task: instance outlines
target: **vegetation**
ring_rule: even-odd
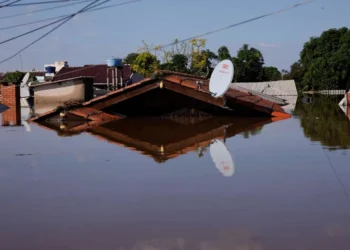
[[[15,72],[7,73],[4,79],[5,82],[19,84],[22,80],[25,75],[25,73],[17,71]]]
[[[301,127],[303,128],[304,134],[307,137],[312,141],[319,141],[322,145],[327,147],[331,150],[336,149],[350,149],[350,122],[337,104],[343,96],[321,96],[313,95],[311,103],[298,102],[294,112],[296,116],[300,117]]]
[[[155,71],[159,69],[160,62],[159,61],[155,55],[153,55],[149,52],[144,52],[137,56],[137,57],[135,60],[133,66],[132,64],[132,69],[136,72],[146,77],[150,77]]]
[[[290,71],[287,71],[284,79],[294,79],[296,82],[299,90],[313,90],[336,89],[344,89],[348,90],[350,86],[350,30],[347,28],[342,28],[338,29],[330,29],[322,33],[320,37],[312,37],[309,41],[305,43],[303,49],[300,54],[300,60],[292,65]]]
[[[14,71],[16,72],[7,73],[4,79],[5,82],[11,83],[20,84],[26,73],[18,71]],[[31,73],[29,77],[28,81],[36,81],[36,79],[35,75]]]
[[[216,53],[207,49],[205,39],[195,39],[185,42],[174,41],[173,45],[164,47],[149,45],[143,41],[143,46],[139,49],[138,53],[131,53],[123,61],[134,64],[133,69],[140,74],[146,73],[148,75],[159,69],[181,72],[210,77],[211,73],[218,62],[227,59],[231,60],[234,64],[235,68],[234,82],[249,82],[285,80],[294,79],[297,85],[298,91],[333,89],[344,89],[348,90],[350,86],[350,32],[349,28],[331,29],[323,32],[320,37],[312,37],[309,41],[305,43],[300,55],[300,59],[291,65],[289,70],[283,69],[281,73],[276,67],[270,66],[265,66],[263,54],[258,49],[245,44],[239,49],[236,56],[232,56],[229,50],[226,46],[221,46]]]

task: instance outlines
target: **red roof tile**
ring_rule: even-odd
[[[84,76],[95,77],[94,82],[97,83],[106,83],[107,81],[107,65],[85,65],[82,67],[65,67],[60,70],[54,77],[52,81],[64,80],[66,79]],[[123,69],[124,81],[128,80],[131,74],[131,69],[130,65],[124,65]]]

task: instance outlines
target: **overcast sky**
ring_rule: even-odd
[[[110,56],[123,57],[131,52],[135,52],[144,40],[151,44],[165,44],[171,42],[176,38],[181,39],[226,26],[298,3],[303,0],[201,0],[144,0],[131,4],[83,14],[76,17],[33,46],[21,53],[24,70],[43,69],[44,65],[55,61],[62,60],[68,61],[70,66],[105,63]],[[290,64],[297,60],[303,45],[312,36],[318,36],[325,30],[331,28],[350,27],[349,11],[350,7],[350,0],[319,0],[311,4],[223,31],[206,37],[208,48],[215,51],[222,45],[226,45],[234,56],[242,44],[246,43],[259,49],[263,52],[266,65],[276,66],[280,69],[289,68]],[[73,6],[39,13],[34,13],[14,18],[0,19],[0,28],[8,26],[71,13],[83,7],[86,3]],[[49,28],[4,44],[0,45],[0,61],[16,52],[42,34],[50,29]],[[55,6],[52,4],[23,7],[0,8],[0,18],[8,15]],[[45,24],[41,23],[14,29],[0,30],[0,37],[1,41]],[[20,55],[0,65],[0,72],[21,69]],[[112,3],[119,3],[127,0],[111,0]],[[40,0],[24,0],[21,2],[29,2]]]

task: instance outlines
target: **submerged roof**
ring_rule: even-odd
[[[101,110],[137,97],[156,89],[164,89],[193,99],[212,106],[226,114],[241,111],[243,115],[250,112],[267,116],[278,117],[284,117],[289,118],[290,114],[286,113],[280,105],[247,92],[234,89],[229,89],[224,97],[214,98],[209,91],[209,80],[201,77],[169,71],[159,71],[154,78],[148,78],[120,89],[110,92],[105,95],[97,97],[89,101],[82,104],[82,107],[91,107],[95,109]],[[44,118],[58,113],[54,110],[32,119],[35,120]],[[138,103],[138,105],[142,105],[142,103]],[[158,100],[152,100],[156,102]]]
[[[267,95],[280,97],[283,99],[284,96],[297,96],[298,94],[296,87],[295,81],[293,80],[279,80],[281,81],[260,82],[235,83],[233,83],[233,86],[237,86],[245,88],[254,91],[262,93]]]

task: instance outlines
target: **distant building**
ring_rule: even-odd
[[[56,67],[56,73],[52,79],[52,81],[57,81],[84,76],[85,77],[94,77],[94,86],[98,86],[102,87],[106,86],[109,81],[111,84],[111,77],[108,81],[107,72],[108,67],[107,64],[99,64],[97,65],[86,65],[79,67],[63,67],[57,71]],[[130,83],[128,84],[134,83],[140,81],[145,78],[143,76],[132,72],[130,65],[126,64],[127,65],[123,65],[122,69],[123,79],[123,83]]]

